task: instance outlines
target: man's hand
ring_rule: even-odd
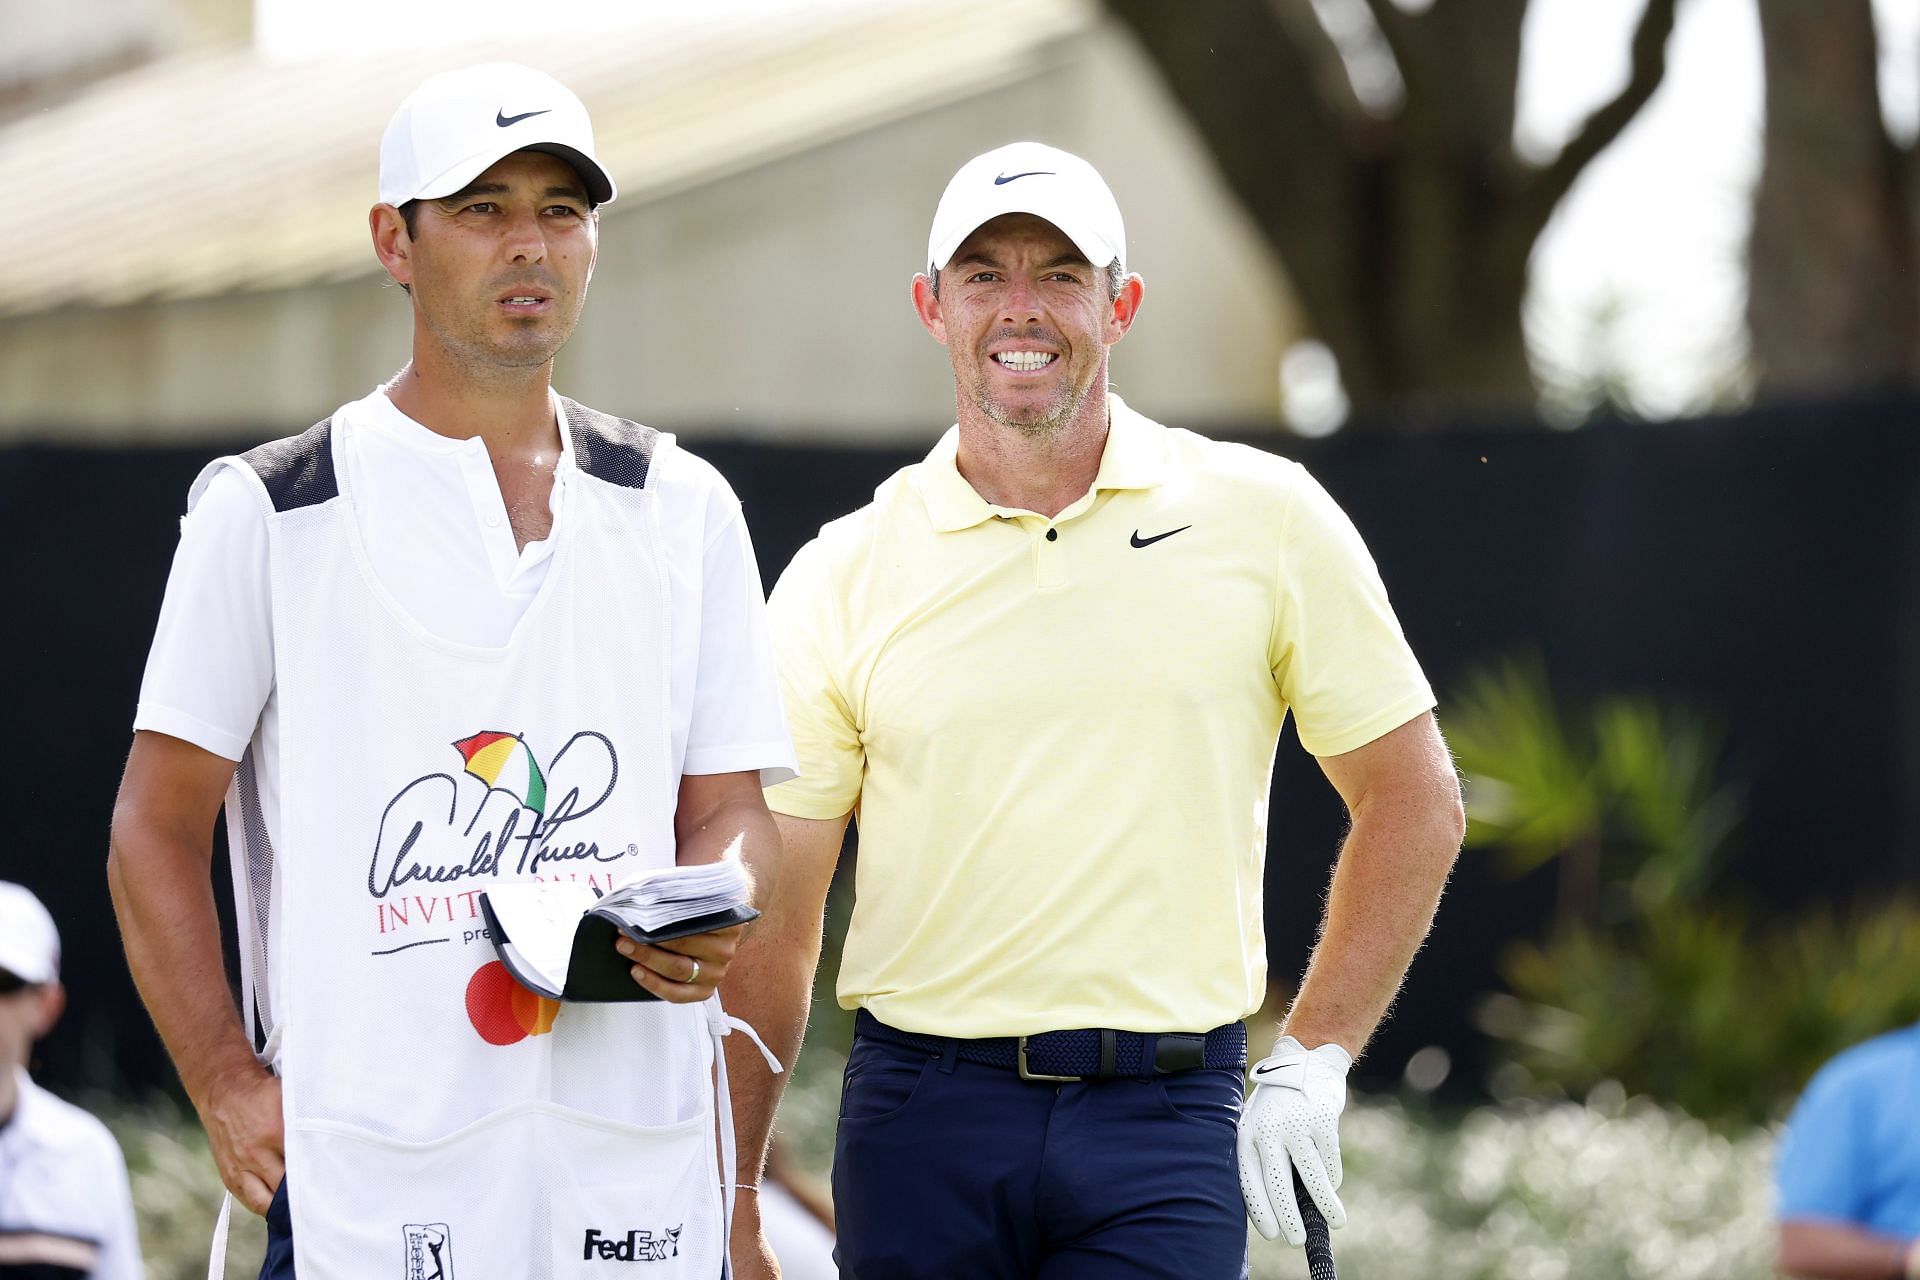
[[[729,1250],[734,1280],[778,1280],[781,1274],[778,1262],[762,1231],[757,1191],[741,1190],[737,1196]]]
[[[1347,1216],[1336,1192],[1343,1174],[1337,1123],[1346,1101],[1346,1075],[1353,1059],[1340,1045],[1329,1043],[1309,1051],[1289,1035],[1277,1041],[1274,1053],[1251,1069],[1252,1090],[1243,1108],[1238,1131],[1237,1147],[1243,1197],[1255,1228],[1268,1240],[1284,1235],[1290,1245],[1304,1246],[1306,1235],[1290,1172],[1297,1167],[1307,1191],[1332,1227],[1344,1226]]]
[[[285,1147],[281,1081],[264,1068],[256,1066],[252,1071],[234,1073],[211,1084],[198,1110],[223,1182],[236,1199],[255,1214],[264,1217],[285,1172]]]
[[[661,945],[641,944],[622,936],[615,945],[621,954],[631,961],[633,979],[662,1000],[678,1003],[697,1003],[709,997],[724,977],[733,960],[746,925],[736,925],[714,931],[682,937]]]

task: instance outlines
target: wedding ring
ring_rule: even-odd
[[[692,984],[698,981],[701,970],[701,966],[697,959],[692,959],[693,968],[689,977],[685,980],[687,984]]]

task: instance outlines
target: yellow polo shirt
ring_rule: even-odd
[[[831,523],[793,559],[772,594],[769,618],[801,776],[766,793],[774,811],[817,820],[855,813],[859,831],[855,905],[838,980],[838,998],[904,1030],[975,1038],[1097,1026],[1152,1032],[1204,1030],[1246,1016],[1261,1003],[1265,982],[1262,887],[1270,774],[1278,733],[1290,707],[1307,750],[1324,757],[1356,749],[1433,707],[1434,698],[1394,619],[1376,568],[1351,523],[1297,463],[1150,422],[1111,396],[1110,433],[1092,490],[1053,518],[986,503],[956,470],[957,427],[923,460],[883,482],[870,505]]]

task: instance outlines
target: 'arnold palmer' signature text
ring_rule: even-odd
[[[619,847],[605,850],[573,826],[606,803],[618,780],[618,761],[611,741],[600,733],[582,730],[559,749],[547,766],[547,809],[539,814],[505,789],[488,788],[464,824],[459,820],[459,781],[448,773],[433,773],[406,783],[384,810],[370,863],[367,884],[370,895],[379,900],[409,886],[444,886],[471,879],[550,877],[572,865],[613,862],[627,856],[633,847],[624,840]]]

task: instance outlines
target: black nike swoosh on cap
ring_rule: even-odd
[[[1056,171],[1027,171],[1010,175],[997,175],[993,181],[994,185],[1003,185],[1027,176],[1054,176]]]
[[[496,124],[500,127],[505,128],[526,119],[548,113],[553,109],[542,109],[514,115],[510,117],[505,115],[503,111],[496,114]]]

